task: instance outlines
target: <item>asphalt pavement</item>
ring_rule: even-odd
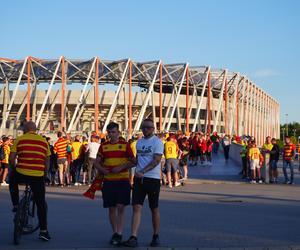
[[[161,221],[161,249],[249,249],[300,249],[300,185],[298,185],[299,173],[296,169],[296,185],[251,184],[241,181],[239,174],[240,168],[231,162],[224,163],[222,158],[215,158],[213,167],[200,166],[190,167],[190,179],[185,186],[170,189],[162,186],[160,203]],[[13,215],[10,202],[8,189],[0,187],[0,249],[105,249],[111,249],[109,242],[112,232],[109,224],[107,211],[102,207],[101,193],[98,192],[95,200],[90,200],[82,196],[87,186],[66,188],[47,187],[47,194],[49,230],[53,240],[47,242],[42,242],[37,238],[38,233],[23,236],[19,246],[13,246]],[[144,206],[141,225],[138,237],[139,249],[147,249],[152,236],[152,228],[150,212],[147,201]],[[126,208],[126,224],[123,235],[126,240],[130,235],[131,206]]]

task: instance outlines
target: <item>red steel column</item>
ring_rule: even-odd
[[[26,120],[29,121],[30,121],[30,103],[31,85],[30,87],[31,82],[30,78],[31,72],[30,73],[31,69],[31,57],[28,57],[27,66],[27,77],[28,75],[27,80],[27,107]]]
[[[186,133],[189,133],[189,75],[188,77],[189,71],[187,67],[186,72]]]
[[[159,100],[159,123],[160,133],[162,130],[162,72],[163,74],[162,69],[162,62],[160,65],[160,85]]]
[[[227,133],[227,107],[228,91],[228,85],[227,78],[226,76],[225,83],[224,102],[224,129],[226,135]]]
[[[64,108],[65,104],[65,59],[63,56],[62,60],[61,69],[61,76],[62,80],[61,87],[61,129],[64,130],[65,126],[65,115],[64,117],[65,112]]]
[[[211,76],[209,71],[208,76],[208,88],[207,93],[208,91],[207,96],[207,111],[208,117],[207,115],[208,119],[207,130],[207,134],[210,134],[211,132]]]
[[[236,101],[236,135],[239,135],[239,86],[237,85]]]
[[[95,108],[95,131],[98,135],[99,129],[99,59],[97,56],[95,67],[95,102],[94,100]]]

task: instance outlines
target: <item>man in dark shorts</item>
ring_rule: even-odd
[[[132,247],[136,247],[138,243],[137,239],[137,235],[141,219],[141,214],[144,201],[146,196],[148,196],[149,205],[152,214],[153,236],[150,244],[153,248],[159,245],[159,235],[158,237],[160,222],[160,216],[158,206],[159,201],[161,170],[160,162],[164,151],[163,142],[158,137],[154,135],[154,126],[153,121],[149,119],[145,119],[142,124],[142,129],[144,137],[138,141],[136,146],[137,152],[137,165],[134,180],[132,200],[133,209],[131,233],[131,237],[126,241],[124,243],[125,246]]]
[[[37,206],[37,212],[40,228],[39,238],[45,241],[49,241],[51,238],[48,232],[47,225],[47,210],[45,198],[45,186],[44,177],[47,176],[47,172],[50,164],[50,149],[46,139],[36,133],[36,126],[34,122],[28,121],[24,126],[24,134],[16,139],[12,148],[9,160],[12,169],[10,173],[9,186],[12,201],[15,212],[19,203],[19,194],[18,183],[29,183]],[[17,158],[17,164],[15,163]]]
[[[103,207],[109,209],[109,218],[113,232],[110,242],[111,245],[119,246],[122,241],[122,234],[125,218],[125,206],[130,204],[130,197],[131,189],[129,179],[129,173],[128,169],[135,166],[136,161],[130,146],[126,141],[120,140],[119,125],[116,123],[112,122],[107,126],[107,130],[109,141],[102,143],[99,148],[95,164],[95,167],[104,175],[102,191],[103,203]]]

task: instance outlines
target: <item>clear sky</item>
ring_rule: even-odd
[[[129,57],[138,61],[162,59],[164,63],[188,62],[192,65],[210,65],[216,68],[223,68],[246,75],[281,103],[281,121],[286,121],[286,113],[289,122],[300,121],[300,1],[284,0],[250,0],[246,1],[238,0],[193,1],[185,0],[112,1],[88,0],[43,0],[18,0],[13,1],[1,1],[0,30],[0,57],[20,59],[29,55],[42,58],[57,58],[61,55],[71,58],[87,59],[97,55],[105,59],[121,59]]]

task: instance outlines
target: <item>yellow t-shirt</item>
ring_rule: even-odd
[[[165,158],[168,159],[172,158],[176,158],[178,157],[177,150],[178,150],[177,145],[175,142],[171,141],[167,141],[164,145],[164,150]]]
[[[136,149],[137,140],[133,141],[130,145],[131,148],[134,156],[135,158],[136,156],[136,152],[137,154]]]
[[[266,150],[271,151],[273,147],[273,144],[272,143],[268,144],[265,143],[262,148],[264,150]]]
[[[1,145],[3,146],[4,154],[5,157],[2,161],[2,163],[7,164],[9,163],[10,147],[9,144],[3,144],[5,145]]]
[[[250,160],[260,160],[260,154],[261,154],[259,149],[256,147],[252,148],[250,148],[249,152],[249,156]]]
[[[82,143],[80,142],[74,141],[76,142],[72,142],[71,147],[72,145],[73,160],[79,159],[77,158],[79,157],[82,145]]]

